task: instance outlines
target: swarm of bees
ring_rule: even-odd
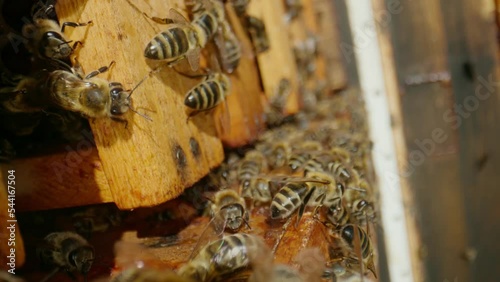
[[[376,193],[372,186],[374,180],[370,160],[371,148],[363,112],[351,105],[359,105],[356,93],[329,96],[324,83],[316,78],[317,39],[312,35],[304,41],[296,44],[293,50],[299,70],[298,79],[303,111],[288,117],[284,112],[291,89],[290,77],[281,79],[265,113],[269,130],[261,134],[256,143],[242,151],[228,153],[225,162],[198,184],[203,186],[196,196],[208,200],[200,209],[210,219],[199,236],[189,258],[177,269],[160,269],[146,265],[146,259],[136,258],[122,265],[119,272],[104,281],[125,282],[158,281],[342,281],[355,277],[368,280],[377,277],[376,254],[370,231],[377,219]],[[6,65],[2,66],[0,97],[0,116],[11,118],[15,116],[17,121],[14,125],[0,123],[1,129],[8,134],[0,136],[0,161],[7,161],[15,154],[8,137],[31,135],[44,123],[43,118],[47,115],[66,127],[79,130],[83,119],[110,119],[127,124],[126,113],[130,110],[137,113],[132,106],[131,96],[143,81],[164,66],[174,67],[185,58],[193,74],[180,74],[202,79],[186,93],[184,102],[189,117],[225,104],[231,85],[229,76],[237,69],[243,50],[227,18],[224,3],[217,0],[186,0],[189,19],[172,7],[165,18],[145,16],[155,22],[166,26],[143,47],[145,60],[159,61],[163,64],[145,75],[132,90],[125,90],[122,83],[108,81],[97,76],[113,68],[114,61],[86,75],[74,54],[75,48],[83,48],[81,42],[73,42],[64,37],[64,27],[91,28],[92,20],[80,23],[59,23],[54,16],[54,0],[33,6],[31,23],[24,25],[20,34],[29,39],[23,43],[31,62],[28,71],[21,73],[13,71]],[[74,279],[81,277],[86,281],[92,266],[98,261],[99,251],[89,243],[94,237],[120,226],[123,222],[125,213],[110,207],[91,207],[71,214],[72,231],[52,232],[44,237],[36,252],[38,259],[50,272],[42,281],[48,281],[61,270]],[[300,227],[306,214],[322,227],[324,239],[328,244],[327,258],[313,247],[297,258],[299,268],[274,261],[277,244],[272,249],[252,225],[255,214],[264,214],[267,221],[288,228]],[[253,43],[254,53],[264,52],[271,47],[263,21],[247,13],[248,0],[229,0],[231,5]],[[216,52],[202,74],[198,73],[202,51],[212,44]],[[301,2],[286,0],[287,21],[294,20],[301,12]],[[167,221],[176,216],[162,212],[157,215],[157,221]],[[123,256],[130,257],[149,250],[141,245],[133,253]],[[117,258],[128,247],[117,245]],[[188,190],[182,197],[193,200]]]

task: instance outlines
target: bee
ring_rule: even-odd
[[[107,231],[110,227],[114,227],[120,224],[122,219],[119,211],[115,206],[94,206],[86,208],[84,210],[77,212],[72,215],[73,225],[76,232],[80,234],[89,238],[92,233],[97,232],[103,232]]]
[[[138,83],[135,88],[130,91],[124,90],[122,84],[118,82],[109,82],[104,79],[96,77],[99,74],[107,71],[114,63],[100,68],[84,77],[79,65],[72,68],[60,62],[66,69],[57,70],[50,72],[46,71],[42,71],[36,76],[23,78],[15,88],[10,90],[2,88],[0,91],[4,94],[0,100],[4,109],[10,112],[32,112],[43,111],[51,106],[55,106],[62,109],[79,113],[88,118],[104,118],[108,117],[115,120],[124,121],[120,117],[128,111],[129,109],[136,113],[131,106],[130,97],[137,88],[147,77],[147,76]],[[150,120],[147,116],[137,113],[146,118]]]
[[[363,179],[359,181],[359,189],[355,190],[351,189],[344,194],[344,200],[352,215],[352,219],[360,223],[366,221],[367,225],[369,220],[373,221],[376,217],[375,207],[372,202],[367,199],[372,191],[367,181]]]
[[[253,49],[257,55],[266,51],[270,48],[270,43],[264,22],[260,19],[249,15],[247,15],[244,20],[244,25],[250,35],[251,40],[253,45]]]
[[[332,184],[328,180],[309,178],[302,178],[302,180],[292,180],[282,187],[274,196],[272,200],[270,209],[271,215],[271,219],[284,219],[288,217],[298,210],[297,225],[300,220],[306,207],[309,203],[310,199],[315,199],[312,201],[317,201],[319,198],[326,197],[326,192],[324,186]],[[316,189],[323,191],[319,193],[315,193]]]
[[[247,186],[241,191],[241,196],[244,198],[251,199],[252,207],[256,204],[258,205],[272,202],[273,193],[272,192],[271,182],[268,178],[255,176],[250,179]]]
[[[55,267],[54,271],[47,276],[43,281],[46,281],[61,269],[64,269],[68,274],[73,275],[74,271],[84,275],[86,281],[88,272],[89,272],[95,258],[94,249],[84,238],[77,234],[72,232],[55,232],[46,236],[44,239],[45,244],[37,249],[37,254],[44,266]]]
[[[75,42],[72,47],[68,44],[73,42],[65,38],[64,31],[66,27],[77,27],[90,25],[94,22],[90,21],[85,23],[65,22],[61,26],[54,20],[47,18],[47,15],[54,11],[54,4],[47,4],[49,5],[44,5],[38,10],[32,13],[33,23],[28,23],[23,26],[22,31],[23,36],[28,39],[25,44],[27,49],[38,58],[47,59],[54,59],[63,60],[68,59],[77,45],[82,43],[79,41]]]
[[[285,118],[284,114],[284,110],[286,105],[286,102],[291,92],[291,84],[290,79],[282,78],[279,83],[274,92],[274,94],[269,104],[269,108],[266,112],[266,120],[269,126],[276,126],[282,124]]]
[[[357,225],[348,224],[341,227],[339,234],[339,238],[344,250],[346,251],[342,259],[348,268],[350,268],[353,266],[362,264],[362,268],[366,267],[370,271],[371,271],[375,278],[377,277],[375,269],[374,260],[374,252],[371,241],[369,236],[362,228]],[[357,254],[356,248],[359,248],[359,254]],[[357,242],[359,242],[359,246],[357,246]]]
[[[270,160],[270,164],[273,168],[277,168],[285,166],[287,164],[290,157],[291,151],[291,146],[287,143],[289,142],[278,142],[273,145],[270,154],[269,158]]]
[[[231,82],[228,76],[220,72],[217,72],[206,75],[204,80],[196,85],[187,92],[184,103],[186,106],[196,111],[190,114],[191,116],[201,111],[211,110],[225,100],[226,96],[229,95]]]
[[[230,2],[238,17],[242,17],[246,15],[248,4],[249,6],[250,0],[230,0]]]
[[[298,68],[300,77],[303,82],[312,77],[312,76],[316,70],[316,64],[315,59],[317,55],[317,39],[313,36],[309,36],[306,40],[296,43],[293,50]]]
[[[225,189],[220,191],[216,193],[211,208],[211,214],[214,219],[222,222],[221,227],[222,231],[225,230],[232,232],[237,232],[241,228],[244,222],[248,227],[249,213],[247,212],[245,200],[235,191],[229,189]]]
[[[238,66],[242,55],[242,51],[240,43],[230,25],[226,20],[221,23],[221,36],[217,37],[216,38],[215,42],[219,51],[218,54],[221,62],[222,70],[228,73],[233,73]]]
[[[332,201],[331,206],[327,206],[328,210],[326,215],[329,222],[330,223],[332,224],[334,228],[338,228],[345,225],[349,223],[350,219],[350,214],[348,208],[342,198],[337,198]]]
[[[228,281],[223,278],[250,267],[256,262],[263,251],[268,249],[261,238],[250,234],[238,233],[226,236],[203,247],[193,258],[180,268],[178,272],[181,276],[201,282],[216,281]]]
[[[303,167],[308,160],[316,153],[323,150],[322,144],[316,141],[306,141],[301,143],[297,146],[292,146],[292,152],[289,159],[288,164],[292,171],[295,172]]]
[[[284,2],[287,13],[285,17],[286,22],[289,22],[296,18],[299,15],[303,8],[300,0],[285,0]]]
[[[238,170],[238,180],[243,190],[247,189],[250,184],[251,178],[258,175],[262,172],[267,171],[267,161],[264,155],[260,152],[256,150],[251,151],[247,152],[244,158],[240,163]]]
[[[144,52],[145,57],[152,60],[166,60],[170,65],[185,58],[187,59],[192,70],[196,71],[199,66],[200,50],[205,47],[208,42],[215,34],[218,30],[221,15],[217,8],[210,7],[199,12],[197,7],[194,13],[194,18],[190,23],[184,16],[174,9],[170,9],[170,14],[171,20],[163,19],[152,17],[152,20],[159,23],[167,23],[167,29],[156,35],[147,45]]]

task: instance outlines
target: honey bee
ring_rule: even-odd
[[[244,198],[251,199],[252,207],[256,204],[257,205],[268,203],[272,201],[273,193],[272,194],[271,182],[269,178],[256,176],[251,178],[247,185],[241,192],[241,196]]]
[[[270,211],[271,213],[271,219],[284,219],[288,217],[298,210],[297,225],[300,220],[306,207],[314,194],[316,202],[318,197],[325,197],[326,192],[323,186],[332,184],[328,180],[309,178],[302,178],[302,180],[297,180],[291,181],[286,184],[275,194],[271,203]],[[318,194],[314,192],[318,189],[324,192]]]
[[[277,168],[285,166],[287,164],[290,157],[291,151],[291,146],[287,143],[289,142],[279,142],[274,144],[271,150],[269,158],[270,160],[270,164],[273,168]]]
[[[302,9],[303,8],[300,0],[285,0],[284,2],[287,13],[285,18],[287,22],[289,22],[296,18],[298,16]]]
[[[193,258],[180,268],[178,272],[181,276],[201,282],[216,281],[227,281],[222,278],[250,267],[256,262],[262,252],[268,248],[260,237],[250,234],[239,233],[226,236],[203,247]]]
[[[350,219],[350,214],[348,209],[344,201],[342,201],[342,198],[337,198],[332,201],[331,206],[327,206],[328,209],[327,214],[327,218],[334,228],[338,228],[345,225],[349,223]]]
[[[262,172],[267,171],[267,161],[264,155],[260,152],[256,150],[251,151],[247,152],[244,158],[240,163],[238,170],[238,180],[243,190],[247,189],[250,184],[251,178],[258,175]]]
[[[323,150],[322,144],[316,141],[305,141],[296,146],[292,146],[292,152],[290,156],[288,164],[292,171],[295,172],[300,169],[303,168],[307,161],[313,157],[316,153]]]
[[[339,234],[339,238],[344,250],[346,251],[342,259],[348,268],[352,268],[354,266],[362,264],[361,268],[366,267],[370,271],[371,271],[375,278],[377,277],[375,269],[374,260],[374,252],[371,241],[368,234],[360,227],[358,225],[348,224],[341,227]],[[359,248],[359,254],[357,254],[356,248]],[[359,246],[357,246],[357,241],[359,241]]]
[[[6,89],[0,90],[5,94],[2,98],[2,105],[4,109],[10,112],[33,112],[45,110],[51,106],[56,106],[61,109],[67,110],[79,113],[88,118],[103,118],[108,117],[115,120],[123,121],[120,117],[130,109],[136,113],[131,106],[130,97],[137,88],[147,77],[147,76],[138,83],[135,88],[130,91],[124,90],[122,84],[118,82],[109,82],[101,78],[95,76],[107,71],[114,62],[107,66],[102,67],[84,77],[79,65],[72,68],[60,62],[67,70],[57,70],[50,72],[42,71],[37,75],[33,77],[26,77],[20,81],[18,85],[8,93]],[[150,120],[147,116],[137,113],[146,118]]]
[[[222,226],[221,231],[226,230],[232,232],[237,232],[241,228],[244,222],[248,227],[249,213],[247,212],[245,200],[235,191],[229,189],[225,189],[220,191],[216,193],[211,208],[211,214],[213,218],[219,222],[222,221],[222,224],[215,224]]]
[[[250,0],[230,0],[230,2],[233,8],[238,16],[241,17],[245,15],[247,11],[247,8],[250,2]]]
[[[313,36],[309,36],[306,40],[296,43],[293,49],[295,57],[296,62],[299,70],[299,74],[302,81],[303,82],[312,77],[316,70],[316,64],[315,60],[317,53],[317,39]]]
[[[204,80],[196,85],[188,91],[186,95],[184,104],[195,111],[189,115],[191,116],[201,111],[204,111],[212,109],[224,101],[226,96],[229,95],[231,82],[228,76],[220,72],[216,72],[207,75]]]
[[[97,232],[103,232],[107,231],[111,227],[118,226],[121,222],[122,219],[119,210],[114,206],[107,206],[94,206],[86,208],[84,210],[77,212],[72,215],[73,225],[77,233],[78,233],[89,238],[92,233]]]
[[[54,267],[54,271],[47,276],[43,281],[47,281],[49,279],[57,272],[62,269],[72,276],[75,271],[85,276],[85,282],[88,271],[89,272],[95,258],[94,249],[84,238],[77,234],[72,232],[55,232],[48,235],[44,238],[44,245],[37,248],[37,254],[43,265],[50,267]]]
[[[244,20],[244,25],[250,35],[251,40],[253,45],[253,49],[257,55],[266,51],[270,48],[270,43],[264,22],[260,19],[249,15],[247,15]]]
[[[221,62],[222,70],[228,73],[233,73],[238,66],[242,55],[242,51],[240,43],[234,32],[231,27],[227,21],[223,21],[221,24],[221,36],[216,38],[215,42],[219,51],[218,54]]]
[[[68,59],[77,45],[82,43],[79,41],[75,42],[72,47],[69,45],[72,41],[65,38],[64,31],[66,27],[77,27],[91,25],[93,21],[89,21],[85,23],[65,22],[60,26],[56,21],[47,18],[47,15],[54,11],[54,4],[49,4],[42,7],[32,14],[33,19],[33,23],[28,23],[23,26],[22,31],[23,36],[28,39],[25,44],[27,49],[38,58],[47,59],[54,59],[63,60]]]
[[[201,12],[195,11],[194,18],[191,23],[181,14],[176,10],[171,8],[170,13],[171,20],[163,19],[152,17],[151,19],[158,23],[167,23],[167,29],[156,35],[147,45],[144,52],[144,56],[149,59],[156,60],[166,60],[170,65],[185,58],[187,59],[192,70],[196,71],[198,69],[201,49],[205,47],[208,42],[215,34],[218,30],[221,15],[219,9],[212,8],[203,8]]]

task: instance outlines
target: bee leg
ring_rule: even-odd
[[[116,117],[111,117],[111,119],[117,122],[124,123],[125,123],[125,129],[129,128],[128,127],[128,120]]]
[[[147,18],[148,18],[153,21],[160,24],[170,24],[174,23],[174,20],[169,18],[165,18],[153,17],[149,16],[147,13],[143,12],[143,15]]]
[[[86,76],[85,79],[89,79],[98,75],[99,74],[106,72],[115,64],[115,61],[112,61],[109,66],[105,66],[101,67],[97,70],[93,71]]]
[[[75,27],[91,25],[93,25],[93,21],[88,21],[87,23],[83,23],[69,22],[65,22],[63,23],[61,28],[61,32],[64,32],[64,28],[65,30],[66,26]]]
[[[315,185],[305,196],[303,201],[299,209],[297,220],[295,227],[297,228],[302,217],[306,207],[312,195],[313,195],[316,188]]]
[[[58,267],[55,268],[46,276],[41,280],[39,281],[42,282],[46,282],[50,280],[48,279],[51,279],[58,271],[59,273],[60,268]]]

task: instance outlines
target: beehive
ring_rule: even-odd
[[[145,80],[133,97],[133,107],[151,117],[152,122],[131,112],[127,113],[128,126],[106,119],[89,120],[92,134],[87,133],[87,139],[52,154],[14,160],[2,169],[16,169],[16,204],[20,211],[42,210],[114,202],[121,210],[155,206],[175,198],[223,161],[223,147],[239,147],[254,142],[266,129],[262,114],[274,96],[280,80],[285,78],[292,82],[291,92],[286,104],[285,114],[296,114],[303,105],[300,96],[300,86],[297,77],[299,69],[294,60],[293,45],[315,32],[322,38],[322,51],[317,58],[315,75],[326,81],[328,92],[333,92],[346,87],[346,75],[340,60],[340,54],[326,49],[338,40],[330,3],[326,1],[302,1],[303,11],[291,24],[284,23],[285,7],[279,1],[252,1],[249,13],[261,18],[266,25],[271,47],[270,51],[254,56],[245,51],[236,73],[231,74],[231,94],[227,100],[231,123],[231,129],[221,135],[217,130],[218,120],[211,115],[203,113],[187,121],[183,103],[184,95],[197,81],[183,76],[173,69],[165,67]],[[143,54],[145,44],[156,34],[162,30],[162,26],[143,16],[141,12],[160,17],[168,15],[167,7],[172,7],[184,12],[184,3],[180,1],[153,1],[136,3],[112,1],[104,2],[95,0],[79,1],[67,1],[59,0],[56,9],[60,21],[86,22],[92,20],[92,26],[69,29],[66,34],[73,40],[81,40],[85,43],[76,55],[87,73],[115,60],[116,64],[104,77],[121,82],[130,89],[159,64],[145,60]],[[326,252],[327,242],[323,240],[322,226],[307,213],[299,230],[269,226],[263,215],[256,212],[255,218],[257,229],[264,234],[280,234],[269,238],[276,246],[289,244],[297,248],[276,247],[277,262],[290,263],[299,250],[316,245]],[[230,5],[226,3],[226,12],[244,50],[252,50],[251,43]],[[187,256],[171,258],[170,248],[157,251],[164,264],[175,269]],[[186,230],[187,234],[195,234],[208,222],[201,220]],[[24,260],[23,249],[19,247],[18,265]],[[142,234],[126,234],[125,239],[134,240]],[[178,251],[186,253],[191,247],[187,244]],[[294,236],[295,232],[305,236],[300,240]]]

